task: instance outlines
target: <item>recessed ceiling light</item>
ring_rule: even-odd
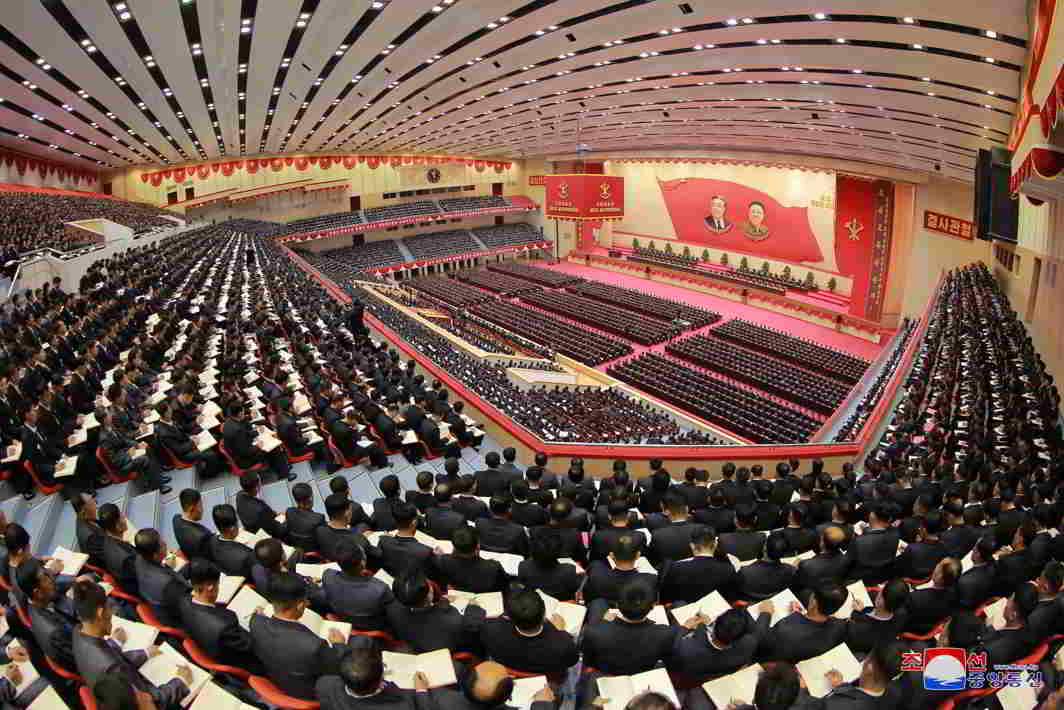
[[[825,13],[821,12],[818,12],[813,15],[814,19],[819,20],[824,20],[828,17]]]
[[[911,46],[913,49],[920,50],[924,49],[924,46],[921,44],[912,44]]]
[[[836,43],[846,43],[847,40],[844,38],[836,38]]]
[[[994,58],[990,57],[985,57],[984,60],[989,63],[995,63],[996,60]]]
[[[907,24],[911,24],[915,23],[915,19],[912,17],[907,16],[902,18],[902,21]]]
[[[730,26],[734,26],[738,24],[738,20],[734,18],[729,18],[731,19],[726,20],[726,24]]]
[[[998,36],[997,32],[992,30],[986,30],[985,32],[985,36],[989,38],[997,38]]]

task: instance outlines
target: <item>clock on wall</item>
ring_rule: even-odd
[[[442,179],[442,175],[441,171],[437,168],[430,168],[427,172],[427,178],[428,182],[433,184],[438,183]]]

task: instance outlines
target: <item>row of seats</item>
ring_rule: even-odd
[[[710,325],[720,320],[722,316],[718,313],[677,301],[667,299],[643,292],[598,281],[583,281],[564,287],[569,291],[585,297],[621,306],[629,310],[645,314],[666,321],[682,320],[688,323],[694,328]]]
[[[445,276],[428,276],[406,281],[405,284],[419,292],[439,300],[456,308],[464,309],[491,299],[492,296],[482,291]]]
[[[476,326],[471,321],[456,314],[450,318],[442,321],[433,321],[439,326],[486,352],[514,355],[516,351],[489,331]]]
[[[834,442],[852,441],[878,406],[888,385],[900,365],[905,352],[920,321],[906,317],[900,329],[900,336],[893,351],[877,377],[869,386],[859,403],[833,437]]]
[[[349,211],[321,215],[289,222],[284,225],[286,232],[290,234],[323,231],[361,224],[365,222],[362,211]]]
[[[501,196],[479,196],[475,197],[445,198],[437,200],[442,211],[448,212],[503,208],[511,206],[510,201]]]
[[[670,415],[635,400],[624,392],[594,388],[545,388],[529,391],[517,389],[506,374],[508,366],[556,371],[559,367],[551,361],[502,363],[471,358],[443,337],[433,332],[397,309],[375,298],[365,290],[348,284],[343,287],[347,294],[365,304],[366,310],[390,329],[405,343],[416,350],[519,425],[547,442],[648,443],[687,445],[719,443],[715,438],[698,431],[682,429]],[[574,341],[579,344],[567,349],[576,358],[587,357],[588,349],[579,345],[583,331],[563,337],[552,334],[556,322],[533,311],[506,303],[491,302],[492,309],[505,311],[497,319],[482,317],[475,308],[467,316],[481,325],[488,324],[508,339],[525,339],[539,344]],[[624,347],[600,355],[608,360]],[[527,352],[534,348],[519,342]],[[551,333],[550,337],[540,337],[545,332]]]
[[[521,300],[527,303],[643,345],[654,345],[678,336],[683,330],[679,327],[623,308],[562,291],[550,290],[541,290],[521,295]]]
[[[345,280],[360,272],[397,264],[405,262],[405,258],[395,240],[371,241],[359,246],[347,247],[322,252],[300,251],[300,255],[318,266],[338,280]]]
[[[831,415],[848,395],[851,388],[836,381],[807,372],[780,361],[718,339],[712,339],[702,334],[669,343],[666,347],[667,353],[735,379],[824,415]]]
[[[801,291],[816,290],[815,287],[806,286],[804,282],[792,276],[781,274],[775,274],[761,270],[756,271],[748,267],[744,268],[740,263],[740,266],[733,268],[733,273],[739,274],[743,276],[754,278],[759,282],[766,284],[772,284],[788,290],[797,290]]]
[[[742,345],[798,364],[813,372],[818,372],[850,385],[857,384],[869,366],[869,362],[839,350],[821,345],[810,338],[802,338],[783,331],[736,318],[713,329],[710,333],[713,337],[733,341]]]
[[[728,430],[757,444],[779,443],[805,443],[821,424],[804,414],[776,403],[761,395],[739,388],[732,384],[695,371],[681,363],[653,352],[649,352],[610,367],[607,372],[615,377]]]
[[[410,252],[416,261],[431,259],[479,250],[479,246],[467,230],[460,229],[421,234],[403,238],[403,243]]]
[[[526,223],[517,223],[475,228],[473,231],[476,237],[487,247],[491,249],[514,245],[543,241],[544,237],[542,233]]]
[[[429,200],[420,200],[413,202],[370,208],[363,211],[363,219],[368,223],[397,219],[431,215],[439,213],[439,208],[435,201]]]
[[[553,288],[562,287],[582,281],[584,279],[557,271],[536,267],[511,261],[495,264],[490,264],[486,267],[491,271],[502,273]]]
[[[706,278],[729,282],[746,287],[752,287],[779,295],[785,295],[788,287],[757,272],[726,269],[709,269],[699,267],[696,257],[686,257],[651,249],[641,248],[625,258],[630,261],[661,266],[694,274]]]
[[[527,307],[507,302],[492,301],[473,307],[473,313],[539,343],[549,346],[557,352],[589,365],[593,366],[632,353],[632,348],[628,344],[556,318],[546,315]]]
[[[14,255],[46,247],[66,251],[79,245],[79,237],[69,235],[64,225],[68,222],[90,219],[107,219],[131,229],[136,234],[157,228],[174,227],[176,223],[163,217],[174,213],[147,204],[122,200],[24,191],[0,192],[0,246],[9,250]]]
[[[532,284],[524,280],[509,276],[505,274],[476,269],[463,271],[456,274],[458,280],[472,284],[484,289],[500,294],[506,297],[528,293],[540,290],[540,286]]]

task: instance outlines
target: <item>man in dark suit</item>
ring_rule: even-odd
[[[425,397],[423,395],[415,397],[415,404],[409,406],[402,412],[402,420],[403,428],[411,430],[415,432],[419,432],[426,417],[425,408]]]
[[[470,446],[475,449],[480,446],[483,441],[484,436],[483,432],[477,434],[472,431],[472,427],[462,418],[464,413],[464,404],[461,402],[455,402],[451,410],[445,413],[443,421],[449,425],[451,433],[458,441],[463,446]]]
[[[845,641],[848,623],[832,616],[847,601],[847,592],[843,586],[826,584],[814,589],[805,612],[796,611],[775,624],[763,638],[757,656],[762,661],[779,660],[794,663],[816,657]]]
[[[464,525],[453,532],[454,553],[438,556],[434,562],[441,583],[458,590],[475,593],[485,593],[505,590],[510,579],[498,561],[485,559],[480,556],[479,536],[476,529]]]
[[[736,508],[736,532],[720,534],[718,546],[722,553],[733,555],[741,561],[753,560],[759,558],[763,549],[765,534],[754,529],[757,522],[757,509],[749,505]]]
[[[179,624],[178,603],[188,590],[188,582],[169,565],[177,565],[176,557],[168,554],[167,546],[157,531],[151,528],[145,528],[137,532],[134,539],[134,546],[138,554],[134,562],[134,570],[140,595],[150,606],[161,623],[172,626]]]
[[[793,553],[785,536],[781,531],[775,531],[766,538],[764,554],[761,559],[740,569],[737,585],[739,598],[749,602],[767,600],[791,586],[795,571],[794,567],[780,561]]]
[[[910,595],[909,585],[900,579],[894,579],[885,583],[873,601],[875,606],[864,609],[852,609],[848,631],[847,644],[853,653],[867,654],[879,644],[895,640],[904,630],[907,619],[907,605]]]
[[[575,599],[586,578],[574,564],[560,562],[559,558],[562,550],[562,540],[557,530],[541,527],[537,533],[531,536],[530,549],[531,558],[521,561],[518,568],[518,580],[527,587],[540,590],[560,600]]]
[[[544,481],[546,473],[541,467],[533,466],[527,469],[525,473],[525,480],[529,488],[529,494],[528,498],[530,502],[538,504],[546,509],[554,499],[554,495],[549,487]]]
[[[278,446],[268,453],[257,445],[257,433],[250,423],[248,410],[245,404],[235,404],[230,406],[228,415],[222,426],[223,443],[227,452],[241,469],[246,469],[260,463],[266,464],[277,475],[290,481],[295,480],[295,474],[291,473],[291,467],[283,446]]]
[[[113,676],[121,679],[135,690],[149,695],[158,710],[177,710],[188,693],[192,675],[187,665],[183,664],[178,667],[177,676],[161,686],[156,686],[145,678],[138,670],[149,658],[159,654],[159,649],[153,646],[146,650],[134,650],[122,652],[108,640],[112,633],[112,611],[105,592],[98,584],[91,582],[79,582],[75,590],[76,607],[81,624],[74,629],[71,646],[77,672],[89,687],[94,687],[104,677]]]
[[[453,509],[452,500],[453,489],[451,483],[443,482],[436,485],[434,492],[435,504],[428,508],[425,514],[425,531],[433,537],[439,540],[450,540],[455,531],[466,526],[466,520],[464,516]]]
[[[849,558],[840,550],[847,540],[842,528],[832,525],[823,529],[820,535],[820,552],[813,557],[799,562],[792,583],[792,589],[796,594],[800,591],[812,588],[826,582],[842,584],[849,578]]]
[[[927,579],[940,561],[949,556],[949,553],[939,536],[944,526],[944,518],[940,511],[930,511],[920,518],[916,518],[916,539],[907,546],[895,560],[894,576],[923,580]]]
[[[851,542],[847,554],[851,566],[850,573],[851,578],[861,579],[867,584],[879,584],[891,576],[898,549],[899,535],[897,528],[891,526],[892,520],[891,503],[874,502],[870,507],[868,528]]]
[[[101,422],[100,447],[116,471],[123,476],[137,475],[143,478],[149,488],[157,487],[163,496],[172,490],[167,484],[171,481],[170,477],[162,474],[161,464],[150,451],[147,443],[140,442],[121,431],[116,425],[113,411],[108,411]]]
[[[224,574],[243,577],[250,579],[252,566],[255,560],[253,551],[247,546],[235,540],[240,531],[236,510],[229,504],[220,504],[213,507],[212,515],[215,526],[219,533],[211,538],[209,545],[210,557]]]
[[[277,513],[263,500],[259,496],[261,489],[261,478],[257,472],[247,472],[240,477],[241,490],[235,495],[235,507],[241,524],[249,533],[256,534],[260,529],[264,530],[272,537],[285,540],[287,535],[287,529],[285,525],[277,520]]]
[[[676,672],[699,682],[703,679],[716,677],[734,672],[752,662],[761,641],[768,633],[768,628],[774,609],[772,602],[762,602],[758,607],[758,621],[753,623],[745,610],[733,609],[726,611],[711,622],[700,615],[693,617],[689,622],[689,628],[678,634],[667,665],[670,671]]]
[[[338,674],[340,662],[350,650],[342,634],[334,629],[330,631],[328,641],[322,639],[299,622],[309,604],[306,583],[299,575],[285,572],[274,576],[270,585],[270,596],[274,611],[272,618],[259,613],[252,615],[249,625],[253,651],[265,667],[268,677],[286,694],[308,700],[316,699],[315,684],[321,676]]]
[[[965,508],[962,502],[946,502],[944,509],[949,527],[941,535],[942,542],[950,556],[962,559],[974,548],[976,543],[985,531],[982,527],[982,511],[977,507]]]
[[[115,504],[109,503],[100,506],[98,515],[101,526],[105,532],[102,549],[102,567],[114,577],[120,587],[128,593],[139,596],[135,571],[136,550],[123,539],[127,529],[127,522]]]
[[[313,443],[310,442],[293,410],[292,400],[287,397],[282,397],[276,401],[278,411],[274,421],[278,438],[280,438],[287,450],[288,454],[293,457],[300,457],[312,451],[318,461],[326,460],[326,444],[323,439]]]
[[[687,503],[683,496],[670,492],[664,500],[669,523],[654,530],[652,534],[648,550],[648,558],[658,568],[669,561],[687,558],[691,551],[691,534],[698,525],[689,516]]]
[[[642,579],[657,587],[658,582],[657,575],[641,572],[636,569],[636,563],[640,556],[641,544],[634,534],[620,536],[609,555],[608,561],[596,560],[589,565],[587,579],[583,592],[585,602],[590,606],[595,600],[600,599],[614,604],[619,598],[621,588],[633,579]]]
[[[705,526],[696,526],[691,530],[690,555],[671,563],[662,573],[660,596],[662,603],[680,604],[694,602],[714,591],[718,591],[722,596],[729,598],[733,596],[737,579],[736,572],[731,562],[722,554],[717,553],[717,535],[712,528]]]
[[[510,491],[513,501],[511,508],[511,517],[514,522],[527,528],[531,528],[548,524],[549,515],[545,507],[530,499],[530,491],[528,482],[520,479],[511,482]]]
[[[388,607],[387,614],[392,631],[396,638],[409,645],[414,653],[424,653],[444,648],[460,651],[471,651],[476,645],[473,635],[465,624],[462,614],[445,599],[438,599],[426,576],[419,570],[398,578],[392,583],[396,602]]]
[[[48,441],[38,428],[38,421],[39,413],[36,406],[30,406],[26,411],[23,425],[20,432],[20,441],[22,445],[20,462],[27,461],[32,464],[39,479],[46,485],[53,485],[56,464],[63,455],[63,451]],[[26,478],[27,484],[31,487],[22,494],[28,499],[32,499],[34,492],[32,488],[32,481]]]
[[[102,563],[101,557],[104,533],[97,520],[97,509],[95,497],[87,493],[76,493],[71,498],[71,503],[76,512],[76,537],[80,551],[90,556],[90,562],[98,567]]]
[[[445,437],[441,432],[440,423],[444,420],[439,413],[433,412],[423,419],[417,432],[420,440],[428,449],[431,455],[444,455],[448,457],[459,457],[461,452],[459,442],[449,433]]]
[[[435,479],[431,471],[419,471],[415,478],[415,482],[417,486],[417,490],[408,490],[404,496],[406,501],[415,505],[420,514],[425,514],[428,509],[435,504],[434,490],[435,486]]]
[[[385,535],[380,537],[378,544],[383,568],[395,578],[414,572],[421,572],[431,577],[435,577],[434,549],[415,540],[417,513],[416,508],[411,504],[404,501],[396,504],[392,510],[398,528],[393,536]]]
[[[712,527],[719,533],[726,533],[735,531],[735,506],[728,505],[723,493],[720,489],[711,489],[707,507],[692,512],[692,516],[696,522]],[[663,501],[659,498],[659,504]]]
[[[371,545],[362,532],[351,528],[353,504],[346,494],[332,493],[324,500],[328,522],[316,529],[317,548],[323,557],[329,560],[335,560],[340,542],[345,540],[349,540],[361,547],[366,557],[375,568],[380,563],[380,552]]]
[[[372,421],[373,428],[388,450],[397,451],[404,448],[402,441],[402,436],[396,423],[398,416],[398,404],[393,400],[389,400],[386,411],[379,411]]]
[[[480,497],[491,497],[498,494],[508,494],[510,485],[516,477],[512,474],[507,474],[499,469],[500,461],[499,453],[490,450],[484,457],[486,468],[475,473],[476,487],[476,495]]]
[[[329,607],[345,621],[351,623],[356,630],[383,631],[389,629],[386,613],[388,606],[395,602],[391,589],[382,581],[365,574],[366,557],[364,551],[354,540],[342,539],[335,545],[334,554],[340,570],[326,570],[322,577],[322,588]]]
[[[960,575],[960,562],[953,558],[944,558],[936,566],[931,576],[932,586],[928,588],[912,590],[907,605],[907,619],[904,631],[919,634],[926,634],[955,611],[957,604],[957,580]]]
[[[593,615],[589,620],[581,641],[584,663],[605,675],[631,675],[651,670],[670,656],[676,635],[676,629],[650,621],[647,616],[657,601],[657,591],[654,585],[638,578],[627,583],[621,588],[618,603],[618,613],[601,618]]]
[[[420,672],[416,674],[414,680],[415,690],[402,690],[392,682],[383,680],[385,670],[380,649],[373,646],[352,649],[339,665],[339,675],[323,676],[317,680],[315,696],[321,703],[323,710],[434,710],[435,706],[428,692],[428,679]]]
[[[359,421],[359,415],[354,408],[347,410],[342,419],[338,419],[330,424],[328,430],[334,444],[348,461],[357,461],[368,456],[371,466],[378,468],[383,468],[389,465],[387,455],[379,445],[371,441],[366,434],[361,431],[364,427]],[[365,442],[369,445],[362,445],[358,442]]]
[[[246,669],[259,676],[266,672],[253,652],[250,634],[241,627],[237,615],[231,610],[217,605],[220,576],[219,568],[207,559],[194,559],[189,564],[189,579],[192,586],[191,594],[182,598],[178,608],[183,622],[182,626],[206,654],[214,661]]]
[[[631,515],[627,498],[621,497],[611,501],[607,507],[608,519],[608,525],[598,525],[595,532],[591,537],[589,555],[592,560],[605,560],[615,547],[619,539],[623,536],[634,536],[639,541],[641,553],[646,551],[646,534],[642,531],[633,529],[633,519]]]
[[[814,549],[817,541],[817,535],[807,520],[809,509],[809,504],[802,502],[788,504],[785,508],[787,512],[787,525],[783,528],[783,533],[792,551],[791,555],[799,555]]]
[[[200,491],[190,488],[181,490],[179,497],[182,513],[173,516],[172,525],[176,540],[181,551],[189,561],[199,557],[211,558],[209,548],[213,532],[201,523],[203,516],[203,506]]]
[[[521,526],[510,519],[510,499],[501,495],[496,495],[491,498],[489,505],[492,517],[477,520],[476,527],[480,536],[481,546],[487,551],[515,554],[522,556],[527,556],[529,548],[528,532]]]
[[[69,599],[60,595],[53,576],[47,572],[42,562],[33,557],[19,565],[15,575],[17,584],[28,601],[28,612],[30,620],[30,630],[42,653],[69,671],[76,666],[71,647],[73,630],[77,624],[76,613]],[[9,656],[19,656],[23,661],[28,659],[24,651],[20,654],[11,650]],[[60,601],[64,602],[60,608]]]
[[[530,529],[530,536],[549,532],[557,535],[561,543],[560,557],[572,559],[582,565],[586,563],[588,557],[588,553],[581,530],[567,525],[573,510],[573,502],[567,498],[558,498],[552,502],[548,510],[551,518],[547,526]]]
[[[291,492],[295,505],[287,509],[285,513],[285,524],[290,544],[306,551],[317,551],[317,529],[327,523],[324,515],[313,510],[313,490],[309,484],[301,482],[292,486]]]
[[[793,476],[791,466],[787,463],[781,462],[776,465],[776,478],[772,483],[772,491],[770,499],[772,503],[782,507],[790,503],[793,492],[797,489],[797,479]]]
[[[574,639],[564,628],[564,622],[559,616],[546,620],[544,600],[533,590],[521,590],[511,595],[506,602],[508,618],[496,618],[484,620],[478,613],[476,608],[467,611],[467,620],[479,633],[479,637],[487,656],[509,668],[528,673],[561,674],[577,662],[579,655]],[[470,617],[470,611],[478,615]]]
[[[502,665],[493,661],[484,661],[467,671],[458,673],[458,688],[440,688],[432,691],[431,696],[436,705],[437,710],[503,710],[513,707],[508,702],[513,691],[513,681],[507,669]],[[533,696],[529,710],[553,710],[556,706],[555,696],[549,685],[546,685]]]
[[[458,478],[452,485],[454,493],[452,500],[452,508],[464,517],[465,521],[475,521],[481,518],[486,518],[490,516],[488,505],[473,495],[475,488],[475,478],[471,475],[465,475]]]
[[[997,565],[994,558],[996,543],[993,535],[987,534],[979,539],[972,551],[972,559],[973,565],[968,571],[961,574],[957,581],[957,602],[960,607],[969,610],[974,610],[995,595],[997,590],[1000,586]]]
[[[685,472],[685,482],[673,487],[685,500],[689,509],[694,510],[705,508],[708,503],[709,494],[708,481],[708,471],[690,467]]]
[[[181,461],[194,463],[200,479],[216,476],[221,470],[221,457],[213,448],[201,451],[189,435],[174,423],[172,412],[172,404],[168,401],[163,401],[156,408],[160,418],[154,423],[154,442],[165,449],[174,457]]]

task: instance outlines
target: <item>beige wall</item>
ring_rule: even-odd
[[[914,225],[914,237],[908,260],[909,266],[901,307],[904,314],[912,315],[921,312],[928,300],[941,272],[978,261],[990,262],[990,242],[974,239],[970,241],[923,229],[923,213],[928,210],[971,221],[973,217],[973,185],[936,178],[925,184],[916,186]]]
[[[434,187],[420,177],[431,165],[404,165],[397,167],[382,163],[374,169],[364,162],[357,164],[349,170],[340,163],[323,170],[318,163],[301,172],[293,165],[286,165],[276,172],[268,166],[251,175],[246,169],[235,170],[229,178],[213,170],[205,179],[189,176],[179,186],[172,177],[164,180],[157,188],[141,179],[141,174],[158,172],[159,168],[134,168],[110,173],[106,179],[111,179],[115,195],[161,205],[166,203],[168,193],[178,187],[183,196],[184,187],[193,186],[198,197],[230,189],[247,189],[304,180],[329,180],[343,178],[348,180],[347,195],[361,195],[363,208],[375,206],[383,193],[411,189]],[[512,161],[510,168],[498,174],[489,164],[481,171],[462,162],[436,165],[444,174],[445,180],[436,186],[471,185],[484,186],[484,194],[491,194],[491,183],[501,182],[504,186],[504,195],[509,187],[510,194],[524,194],[523,187],[524,178],[522,166]]]

